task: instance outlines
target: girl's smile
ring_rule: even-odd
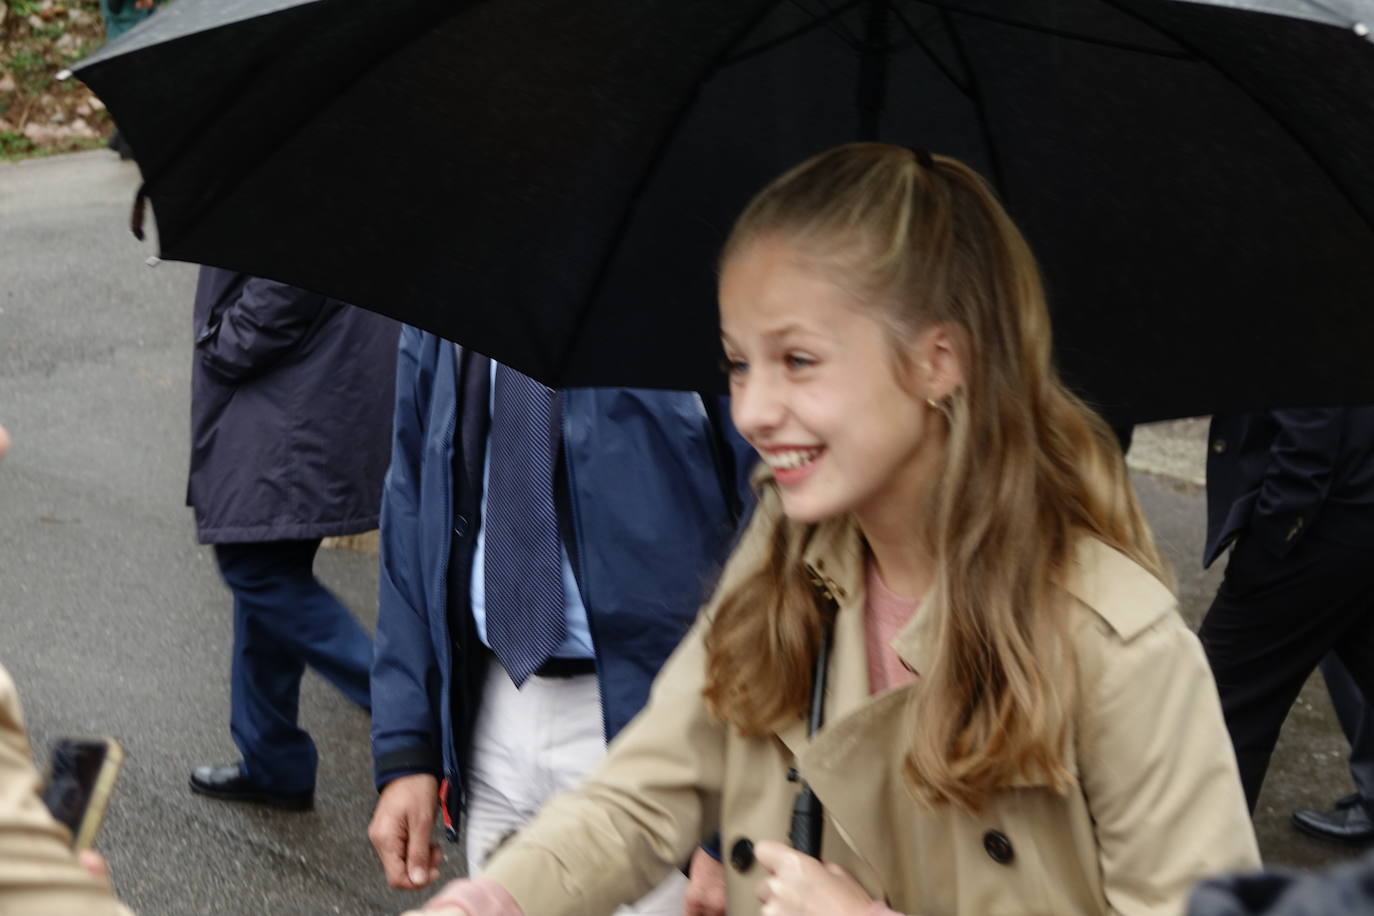
[[[762,449],[760,453],[765,463],[772,469],[775,478],[781,486],[785,487],[797,484],[809,476],[823,456],[824,447],[797,447],[783,446],[767,449]]]

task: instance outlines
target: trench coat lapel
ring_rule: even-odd
[[[918,834],[913,823],[918,805],[904,783],[902,759],[907,745],[901,738],[907,731],[906,712],[915,684],[883,693],[819,733],[798,758],[798,770],[815,792],[840,837],[879,875],[901,875],[917,857]]]
[[[864,600],[863,576],[865,548],[856,525],[845,519],[821,525],[804,555],[808,573],[832,596],[839,606],[832,635],[832,648],[827,674],[824,722],[837,721],[861,706],[869,700],[866,647],[863,620]],[[779,738],[796,758],[809,744],[806,715],[776,732]]]

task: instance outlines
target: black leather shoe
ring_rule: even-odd
[[[1326,812],[1303,809],[1295,810],[1292,816],[1292,822],[1299,831],[1318,838],[1356,845],[1367,844],[1374,841],[1374,825],[1366,808],[1356,797],[1355,803],[1342,805],[1346,798],[1339,799],[1334,810]]]
[[[293,793],[278,792],[264,789],[252,783],[243,774],[239,763],[225,766],[204,766],[196,768],[191,775],[189,784],[193,792],[221,800],[257,803],[288,811],[309,811],[313,809],[313,791]]]

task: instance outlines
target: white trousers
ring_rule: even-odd
[[[518,691],[500,664],[492,660],[488,666],[482,705],[475,726],[468,773],[465,829],[468,875],[475,876],[498,844],[530,819],[550,796],[575,786],[606,754],[598,683],[594,674],[565,678],[530,677]],[[676,871],[636,904],[617,909],[616,916],[682,916],[686,879]]]

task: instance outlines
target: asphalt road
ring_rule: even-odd
[[[184,506],[193,269],[181,264],[144,265],[154,247],[134,241],[125,225],[138,171],[104,150],[0,166],[0,418],[15,442],[0,471],[0,658],[20,687],[38,754],[56,735],[109,734],[123,742],[129,757],[100,840],[123,898],[143,914],[353,914],[397,912],[416,898],[386,889],[364,833],[372,805],[366,718],[312,674],[307,675],[300,715],[321,749],[316,812],[301,816],[215,802],[189,794],[185,781],[194,765],[234,760],[228,728],[229,599],[207,550],[196,545],[190,513]],[[1299,836],[1286,825],[1287,812],[1295,805],[1321,806],[1349,789],[1343,765],[1345,749],[1319,686],[1310,684],[1290,718],[1256,821],[1270,863],[1315,866],[1351,853]],[[1185,614],[1196,624],[1218,582],[1220,570],[1199,571],[1204,511],[1197,479],[1203,426],[1193,423],[1145,431],[1136,483],[1159,538],[1178,572]],[[374,617],[375,559],[357,552],[324,551],[319,562],[320,575],[370,627]]]

